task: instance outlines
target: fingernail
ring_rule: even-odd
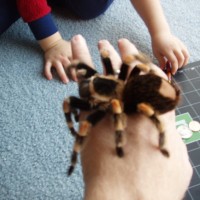
[[[99,45],[105,44],[103,45],[108,44],[109,44],[109,41],[104,39],[103,39],[98,42],[98,46]]]
[[[128,39],[124,38],[120,38],[118,41],[118,43],[120,43],[130,41]]]
[[[84,39],[84,37],[80,34],[76,35],[71,39],[75,41],[82,39]]]
[[[52,76],[46,78],[49,80],[52,80]]]
[[[66,78],[65,80],[64,78],[63,83],[67,84],[69,82]]]

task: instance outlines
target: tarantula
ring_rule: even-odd
[[[113,115],[115,131],[116,153],[118,157],[124,157],[123,146],[123,139],[124,135],[123,132],[126,127],[126,116],[137,112],[142,113],[152,120],[159,132],[159,149],[164,156],[169,157],[169,152],[164,148],[165,140],[165,134],[161,123],[158,118],[158,115],[165,113],[175,108],[179,101],[180,92],[177,87],[166,80],[155,74],[155,73],[151,68],[148,61],[143,54],[126,56],[121,66],[120,72],[116,75],[111,63],[108,52],[102,50],[101,55],[102,61],[105,67],[106,75],[100,74],[89,66],[83,63],[72,64],[68,69],[75,68],[78,81],[80,98],[73,96],[71,96],[64,100],[63,107],[68,127],[75,138],[75,141],[71,158],[71,166],[69,167],[68,174],[69,176],[73,171],[77,160],[77,156],[81,151],[82,146],[85,139],[88,135],[91,127],[98,123],[108,112]],[[79,111],[93,111],[84,120],[79,121]],[[142,63],[137,65],[132,70],[128,77],[129,66],[134,60],[138,60]],[[77,132],[73,126],[72,113],[76,121],[79,122],[79,129]]]

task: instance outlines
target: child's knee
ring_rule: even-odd
[[[75,0],[66,0],[69,7],[74,13],[82,19],[92,19],[104,13],[114,0],[81,0],[83,1]]]

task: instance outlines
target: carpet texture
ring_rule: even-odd
[[[0,200],[7,200],[81,200],[83,197],[84,185],[83,185],[81,168],[79,162],[73,175],[69,179],[66,175],[66,170],[70,162],[70,156],[73,140],[68,131],[62,110],[62,103],[64,98],[68,96],[77,94],[77,87],[76,83],[71,83],[67,85],[62,84],[57,77],[53,81],[48,81],[42,76],[43,66],[43,54],[28,27],[22,20],[18,20],[7,32],[0,36]],[[152,57],[151,43],[148,31],[128,0],[115,0],[106,13],[95,19],[86,21],[78,20],[61,12],[53,14],[57,25],[61,33],[65,39],[69,39],[76,34],[82,34],[86,39],[98,70],[101,71],[99,54],[97,48],[97,42],[101,39],[107,39],[116,47],[118,39],[124,37],[134,42],[139,49]],[[179,0],[175,1],[171,0],[167,1],[161,0],[167,18],[173,33],[185,43],[191,55],[190,62],[199,60],[200,36],[200,5],[199,0]]]

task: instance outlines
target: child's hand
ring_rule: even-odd
[[[175,74],[177,70],[187,64],[189,59],[189,54],[187,49],[185,45],[177,38],[171,34],[169,33],[160,33],[152,36],[152,46],[153,52],[156,58],[158,59],[160,67],[163,69],[165,67],[166,59],[171,63],[172,67],[172,74]]]
[[[52,79],[52,74],[51,70],[53,66],[56,70],[61,80],[65,83],[67,83],[69,80],[65,72],[65,68],[70,64],[72,55],[71,45],[72,44],[68,41],[63,40],[59,32],[56,32],[56,33],[48,37],[38,41],[41,47],[45,53],[45,62],[44,73],[47,79],[50,80]]]
[[[44,73],[48,80],[51,80],[52,78],[51,68],[54,67],[56,70],[61,80],[65,83],[67,83],[69,80],[66,74],[64,69],[70,64],[71,56],[72,54],[71,49],[71,45],[69,41],[66,41],[62,39],[60,40],[59,40],[50,48],[45,52],[45,64]]]

